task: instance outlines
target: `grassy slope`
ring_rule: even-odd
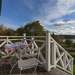
[[[74,70],[73,75],[75,75],[75,64],[74,66]]]

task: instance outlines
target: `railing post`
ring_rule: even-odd
[[[25,40],[26,38],[26,33],[23,34],[24,38]]]
[[[6,38],[6,42],[8,45],[8,35]]]
[[[72,75],[73,75],[73,64],[74,58],[72,58]]]
[[[51,69],[51,62],[50,59],[51,61],[50,54],[51,56],[50,52],[51,54],[50,47],[50,40],[51,42],[50,37],[50,33],[48,31],[46,34],[46,63],[47,61],[46,66],[47,71],[50,71]]]
[[[56,69],[56,47],[57,47],[55,42],[52,40],[51,41],[51,46],[50,44],[51,48],[51,51],[50,49],[51,53],[51,63],[52,67],[55,67]]]
[[[53,49],[54,57],[52,58],[54,61],[54,66],[56,69],[56,43],[54,41],[54,51]]]
[[[23,41],[26,46],[28,45],[26,39],[26,33],[23,34],[24,38],[23,36],[24,40],[25,41]],[[26,48],[25,50],[25,55],[26,53]]]
[[[31,40],[32,40],[31,46],[32,44],[32,49],[31,54],[34,54],[34,43],[33,45],[34,41],[34,38],[32,36]]]
[[[67,55],[65,53],[63,57],[64,69],[66,69],[66,65]]]

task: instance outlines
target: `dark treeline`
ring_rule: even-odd
[[[17,34],[15,35],[23,35],[21,34],[26,33],[28,35],[44,35],[44,31],[45,32],[43,27],[40,23],[39,21],[36,21],[28,23],[22,27],[18,28],[15,33]]]
[[[23,35],[25,33],[28,35],[44,35],[44,30],[43,26],[38,22],[40,21],[33,21],[35,22],[28,23],[25,25],[16,29],[16,30],[9,28],[5,27],[2,23],[0,26],[0,36],[3,35],[1,36],[9,35],[7,36],[16,35]]]

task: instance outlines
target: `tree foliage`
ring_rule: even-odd
[[[0,26],[0,35],[23,35],[25,33],[28,35],[45,35],[45,32],[43,26],[38,22],[40,21],[36,21],[29,23],[25,25],[22,27],[20,27],[15,30],[5,27],[2,23]]]
[[[15,35],[22,35],[24,32],[25,34],[24,29],[25,28],[21,27],[19,28],[15,31]]]
[[[67,39],[67,41],[66,39],[64,43],[65,47],[69,48],[67,47],[73,47],[73,44],[71,40]]]
[[[38,22],[40,21],[34,21],[34,22],[26,24],[26,25],[23,26],[25,27],[21,27],[16,30],[16,34],[21,35],[24,33],[26,33],[28,35],[44,35],[44,30],[43,26]]]
[[[0,35],[4,36],[7,35],[14,35],[15,31],[13,29],[7,28],[2,24],[0,26]]]

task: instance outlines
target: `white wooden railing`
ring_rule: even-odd
[[[31,50],[33,51],[32,54],[35,54],[32,56],[37,55],[39,55],[35,53],[38,52],[37,50],[41,51],[40,52],[40,58],[41,58],[45,65],[44,66],[47,71],[50,71],[54,68],[58,68],[64,71],[73,75],[73,57],[59,44],[52,38],[49,32],[47,32],[46,36],[25,36],[27,35],[21,36],[0,36],[0,48],[1,48],[6,44],[12,44],[16,43],[16,41],[20,42],[24,40],[24,43],[27,47],[27,52]],[[31,41],[32,47],[29,47],[28,42],[29,41]],[[40,47],[39,46],[37,42],[41,42],[42,43]],[[45,57],[42,52],[44,49],[46,53],[45,52]],[[3,50],[0,50],[0,54],[2,51]],[[30,54],[32,52],[28,53]],[[23,64],[22,66],[24,67]],[[40,39],[37,39],[38,38]]]
[[[51,68],[58,68],[64,70],[64,71],[73,75],[73,58],[65,49],[52,38],[49,32],[47,34],[46,41],[46,45],[47,45],[46,49],[47,53],[46,51],[47,55],[46,57],[48,58],[46,58],[48,63],[48,69],[50,72]]]

